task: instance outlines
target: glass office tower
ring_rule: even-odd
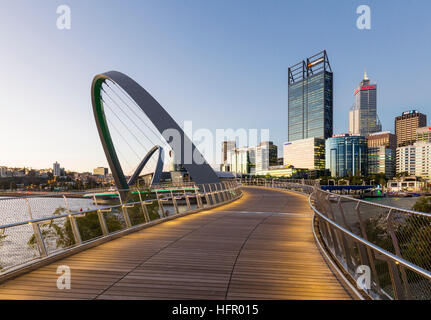
[[[329,169],[332,177],[359,176],[366,176],[367,172],[368,150],[366,137],[361,136],[357,136],[346,134],[335,135],[331,138],[327,139],[325,144],[326,160],[325,158],[326,169]]]
[[[325,139],[332,136],[333,132],[333,75],[326,52],[327,51],[323,51],[289,68],[288,105],[288,141],[291,142],[298,140],[310,138],[318,138]]]
[[[364,136],[377,132],[381,132],[382,128],[380,121],[377,114],[377,84],[372,84],[365,71],[364,77],[359,86],[354,92],[355,102],[349,113],[349,133]]]

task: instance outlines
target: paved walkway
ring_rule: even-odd
[[[352,297],[331,271],[316,246],[311,229],[312,213],[308,206],[306,197],[298,194],[264,188],[249,187],[244,189],[243,198],[228,205],[179,218],[154,226],[73,255],[4,283],[0,287],[0,299],[351,299]],[[58,290],[56,285],[57,277],[56,270],[59,265],[68,265],[71,269],[71,290]]]

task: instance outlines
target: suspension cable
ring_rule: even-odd
[[[147,124],[124,100],[111,88],[107,82],[104,83],[109,87],[112,92],[117,95],[117,96],[133,113],[136,117],[140,119],[143,124],[147,127],[160,142],[165,145],[169,145],[166,140],[165,140],[160,137],[161,135],[160,133],[158,134],[148,125]],[[117,84],[114,82],[112,82],[116,87],[120,89],[127,98],[140,110],[141,110],[140,106],[134,101],[126,91]]]

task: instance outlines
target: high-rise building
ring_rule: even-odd
[[[331,176],[335,177],[354,176],[366,176],[367,174],[368,150],[366,137],[347,134],[341,134],[339,135],[335,135],[331,138],[327,139],[325,143],[325,151],[326,155],[325,160],[325,165],[326,169],[330,170]]]
[[[288,69],[289,80],[288,89],[288,141],[291,142],[298,140],[310,138],[320,138],[325,139],[333,135],[333,75],[326,51],[323,51],[299,63],[294,65]]]
[[[222,144],[222,161],[225,162],[227,161],[228,157],[227,158],[228,151],[233,150],[236,146],[236,142],[234,141],[223,141]]]
[[[249,174],[250,172],[250,163],[249,148],[245,147],[241,148],[236,148],[232,150],[228,151],[228,160],[230,164],[230,171],[239,174]]]
[[[230,164],[230,171],[238,173],[256,175],[254,174],[259,174],[267,170],[272,166],[276,166],[278,162],[278,150],[277,146],[270,141],[265,141],[254,147],[249,147],[235,148],[228,151],[227,155],[227,160]]]
[[[220,170],[223,171],[230,171],[230,164],[228,156],[229,151],[234,150],[236,147],[236,142],[234,141],[223,141],[222,144],[222,151],[221,166]]]
[[[300,168],[314,170],[325,170],[325,140],[318,138],[309,138],[307,139],[298,140],[291,142],[286,142],[283,149],[284,159],[283,163],[285,166],[290,165],[296,168]]]
[[[399,173],[406,173],[413,176],[416,174],[416,147],[412,145],[408,145],[406,146],[402,146],[397,148],[396,155],[396,172]]]
[[[416,141],[417,135],[417,129],[421,127],[425,127],[427,124],[427,120],[426,115],[421,113],[416,110],[412,110],[403,113],[402,115],[395,118],[395,133],[397,137],[397,146],[399,147],[403,146],[412,145]]]
[[[382,131],[382,127],[377,114],[377,85],[371,83],[365,71],[364,78],[354,92],[355,100],[354,104],[349,113],[349,133],[352,134],[364,136],[368,136],[369,134]]]
[[[395,174],[396,146],[396,136],[390,132],[386,131],[387,132],[380,132],[371,134],[367,137],[368,145],[368,174],[373,175],[381,173],[385,174],[388,178],[392,178]]]
[[[420,177],[427,179],[431,179],[431,141],[420,141],[422,142],[417,142],[412,145],[403,146],[397,148],[397,161],[396,165],[397,173],[406,173],[411,176],[415,176]]]
[[[261,172],[265,170],[268,170],[270,166],[276,166],[278,161],[278,146],[274,145],[272,141],[266,141],[260,143],[255,149],[255,168],[256,172]]]
[[[424,141],[420,142],[416,142],[414,145],[416,150],[415,151],[416,160],[415,173],[416,176],[421,177],[427,179],[431,179],[431,141]]]
[[[416,130],[416,141],[419,142],[431,142],[431,127],[421,127]]]
[[[59,163],[57,162],[56,161],[53,165],[53,176],[61,176],[61,168]]]
[[[102,167],[98,167],[94,169],[93,172],[94,175],[105,176],[108,174],[108,168]]]

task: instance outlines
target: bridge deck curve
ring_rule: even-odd
[[[4,283],[0,285],[0,299],[352,299],[351,295],[330,269],[315,244],[311,227],[312,214],[305,196],[285,191],[253,187],[246,187],[242,199],[228,205],[179,218],[154,226],[73,255]],[[71,267],[71,290],[59,290],[56,284],[58,276],[57,269],[61,264]]]

